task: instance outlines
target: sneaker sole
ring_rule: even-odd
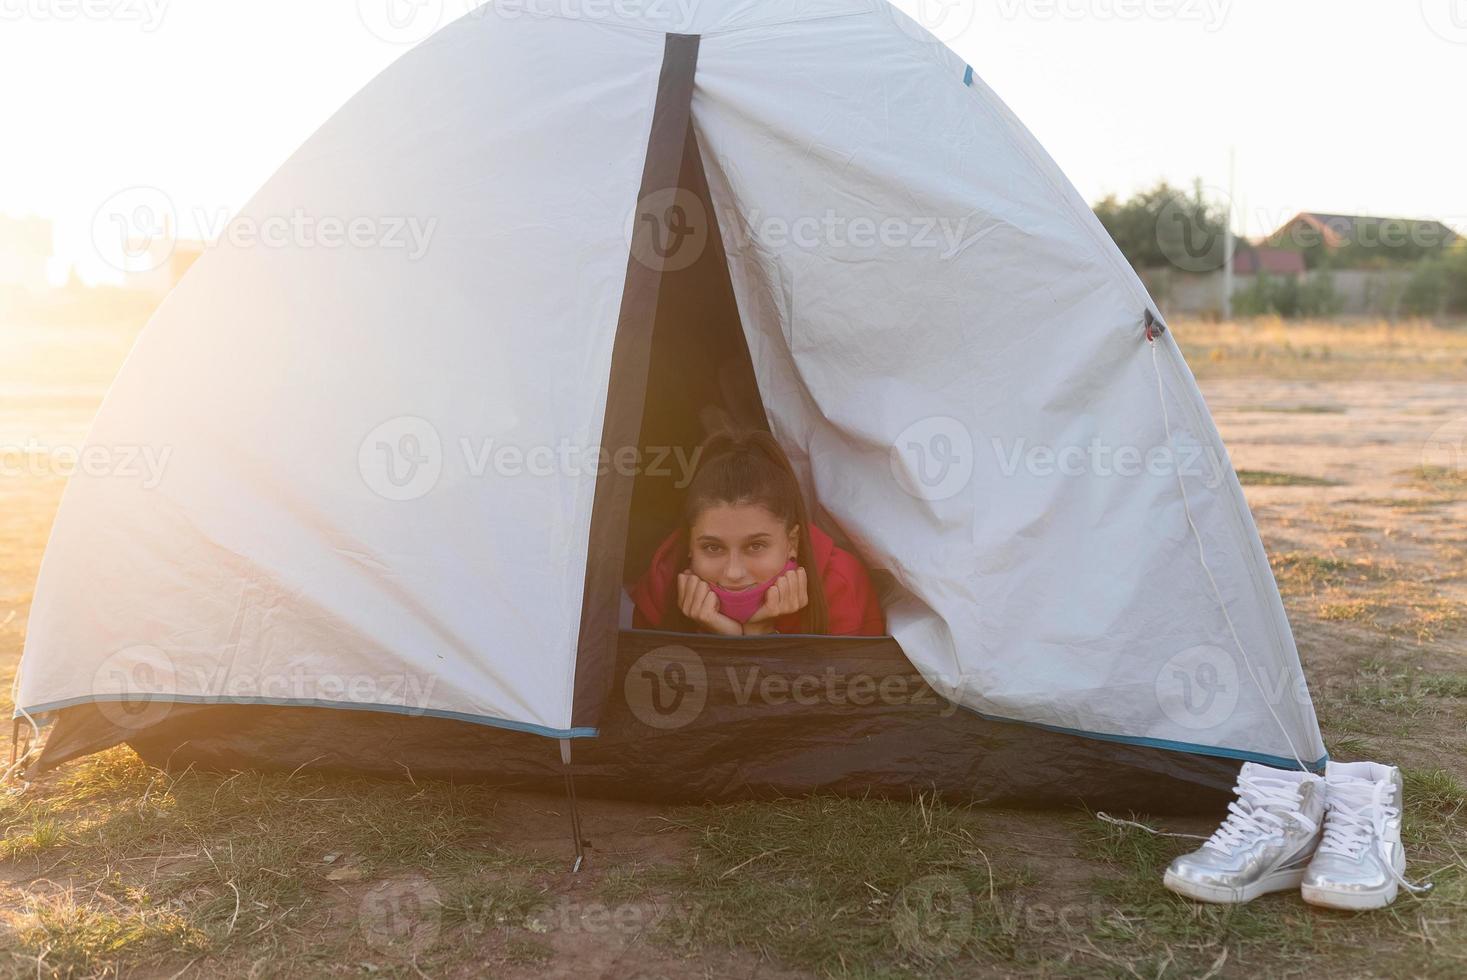
[[[1175,877],[1170,870],[1164,876],[1164,885],[1173,892],[1198,901],[1220,904],[1241,904],[1246,903],[1264,894],[1294,889],[1300,887],[1304,874],[1304,868],[1296,870],[1276,871],[1250,884],[1237,888],[1202,884]]]
[[[1315,886],[1301,885],[1301,896],[1306,903],[1317,906],[1350,911],[1372,910],[1387,907],[1397,898],[1398,886],[1393,880],[1386,889],[1374,892],[1341,892]]]

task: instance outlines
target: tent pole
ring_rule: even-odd
[[[583,837],[575,787],[571,767],[571,757],[570,740],[560,739],[560,749],[567,795],[569,805],[575,853],[575,858],[571,871],[576,874],[582,869],[585,857],[584,850],[585,841]]]

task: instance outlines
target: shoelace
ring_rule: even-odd
[[[1385,798],[1386,783],[1350,778],[1342,780],[1338,778],[1329,785],[1329,807],[1318,852],[1339,854],[1350,859],[1358,859],[1373,838],[1384,833],[1385,823],[1399,814],[1397,808],[1386,805]]]
[[[1281,834],[1289,821],[1294,821],[1312,833],[1319,825],[1299,812],[1298,783],[1261,777],[1241,776],[1235,788],[1238,798],[1228,804],[1229,815],[1208,840],[1202,845],[1227,854],[1260,838]]]
[[[1385,823],[1400,816],[1400,809],[1387,804],[1388,784],[1382,781],[1374,782],[1353,777],[1338,778],[1329,785],[1329,805],[1322,838],[1316,853],[1338,854],[1352,860],[1357,860],[1373,840],[1377,842],[1380,860],[1400,885],[1415,895],[1431,891],[1432,883],[1414,884],[1395,869],[1386,849]]]

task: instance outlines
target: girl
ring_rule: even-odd
[[[663,541],[646,572],[632,589],[634,627],[747,636],[790,633],[880,636],[885,634],[884,616],[868,574],[858,558],[835,545],[831,538],[810,522],[794,470],[775,439],[763,430],[739,431],[724,427],[711,434],[694,457],[698,462],[687,493],[681,525]]]

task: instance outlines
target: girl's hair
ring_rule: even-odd
[[[765,430],[738,428],[725,416],[714,416],[712,431],[697,450],[695,468],[685,499],[678,548],[687,556],[693,524],[706,509],[719,505],[761,505],[788,528],[799,524],[797,562],[806,569],[808,603],[801,613],[801,631],[813,634],[828,633],[828,612],[822,580],[812,545],[811,524],[799,482],[789,460],[773,436]],[[683,631],[696,632],[696,626],[677,608],[675,587],[670,626]]]

